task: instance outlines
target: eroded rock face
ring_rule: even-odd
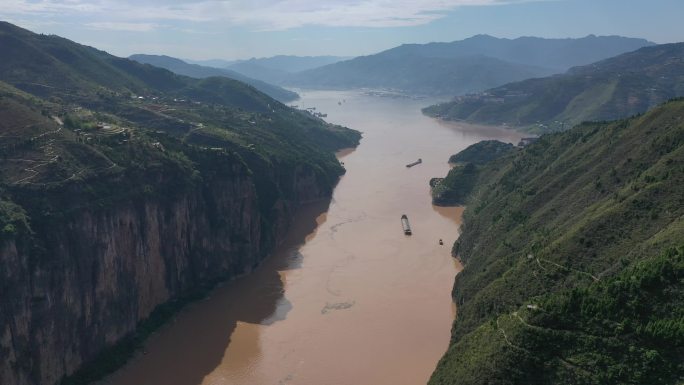
[[[200,286],[248,273],[264,259],[286,232],[293,211],[299,203],[322,198],[331,192],[331,186],[321,186],[311,170],[297,169],[291,183],[294,198],[277,200],[266,218],[259,206],[257,190],[249,173],[237,173],[229,178],[220,178],[168,199],[146,196],[103,209],[86,206],[57,225],[35,226],[32,234],[1,241],[0,250],[0,384],[9,385],[56,384],[64,375],[70,375],[103,350],[134,331],[138,323],[149,316],[156,307]]]

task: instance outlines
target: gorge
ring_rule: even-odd
[[[458,235],[461,209],[432,207],[427,183],[429,176],[449,170],[448,157],[454,150],[485,139],[496,138],[517,143],[521,134],[508,130],[438,122],[422,115],[419,107],[429,104],[427,100],[395,99],[366,95],[360,92],[315,91],[297,90],[302,97],[297,103],[303,108],[314,108],[327,114],[329,121],[362,130],[364,138],[358,148],[338,155],[348,171],[335,189],[330,206],[312,207],[308,215],[299,218],[300,228],[275,256],[254,273],[220,288],[205,301],[192,305],[145,345],[146,354],[138,354],[130,364],[102,382],[106,384],[164,383],[169,384],[270,383],[337,384],[362,383],[389,384],[426,382],[447,345],[454,310],[449,294],[458,267],[451,256],[450,247]],[[410,217],[414,233],[410,238],[403,234],[400,221],[402,212]],[[405,162],[422,157],[423,163],[407,170]],[[438,245],[441,237],[446,245]]]
[[[683,43],[659,44],[616,36],[569,39],[501,39],[482,35],[450,43],[411,44],[354,59],[328,58],[335,63],[299,73],[305,81],[285,84],[316,88],[284,89],[225,70],[195,65],[167,56],[139,55],[127,60],[55,35],[38,34],[0,21],[0,301],[0,385],[44,385],[407,384],[454,385],[573,384],[680,384],[684,378],[684,161]],[[269,74],[266,58],[239,62],[256,73]],[[322,58],[276,58],[276,62],[313,63]],[[577,65],[561,75],[523,80]],[[449,103],[434,95],[457,95]]]

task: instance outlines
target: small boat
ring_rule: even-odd
[[[422,163],[422,159],[420,157],[418,160],[412,163],[406,165],[407,168],[409,168]]]
[[[443,240],[441,239],[439,239],[439,245],[443,245]]]
[[[403,214],[401,217],[401,221],[403,229],[405,235],[411,235],[412,233],[408,219],[407,215]]]

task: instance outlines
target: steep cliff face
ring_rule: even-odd
[[[79,202],[83,198],[75,191],[62,215],[46,213],[44,206],[25,204],[37,208],[29,213],[31,228],[0,240],[0,287],[3,291],[0,312],[0,379],[2,384],[29,385],[58,383],[63,376],[72,374],[103,351],[134,331],[141,320],[147,318],[158,305],[174,300],[197,288],[249,272],[265,258],[286,231],[292,212],[300,202],[315,200],[330,194],[332,186],[321,183],[315,171],[303,166],[295,168],[286,188],[294,192],[291,198],[281,195],[266,211],[260,209],[259,194],[252,175],[245,165],[235,164],[230,172],[161,198],[156,194],[140,194],[104,207],[90,202]],[[62,205],[69,192],[62,191],[53,196],[46,192],[32,193],[49,200],[51,208]],[[146,175],[164,189],[168,175]],[[26,201],[34,199],[30,192],[24,195]]]

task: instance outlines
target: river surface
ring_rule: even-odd
[[[458,236],[462,209],[431,206],[428,179],[446,175],[449,156],[480,140],[493,139],[516,143],[522,135],[506,129],[440,122],[423,116],[419,110],[433,101],[371,96],[358,92],[300,91],[299,108],[315,107],[328,115],[326,120],[364,132],[360,147],[337,154],[347,170],[330,201],[304,207],[282,247],[255,272],[216,289],[208,299],[190,305],[145,343],[145,351],[102,383],[120,385],[366,385],[424,385],[448,345],[455,308],[450,297],[453,281],[460,267],[450,255],[450,248]],[[408,215],[414,235],[403,235],[400,216]],[[404,166],[420,158],[424,162],[410,169]]]

